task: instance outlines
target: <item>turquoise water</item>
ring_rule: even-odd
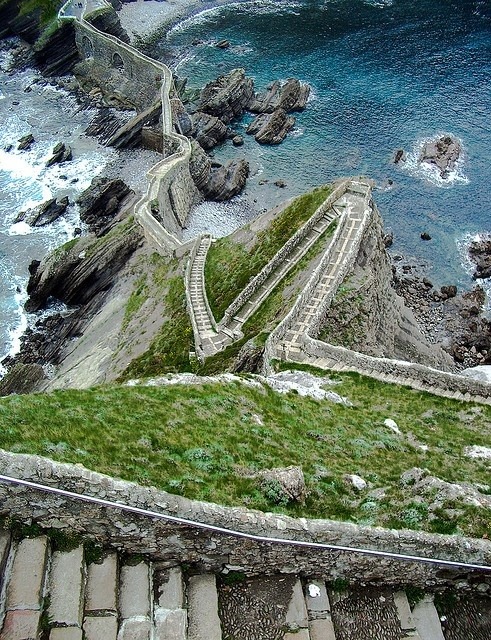
[[[261,147],[246,135],[246,145],[238,151],[229,142],[214,152],[219,160],[242,155],[250,161],[253,173],[245,196],[258,210],[340,176],[365,174],[377,181],[376,200],[385,222],[396,235],[393,250],[428,266],[429,274],[437,284],[453,282],[469,287],[471,280],[462,242],[474,235],[490,231],[491,182],[490,177],[491,117],[491,2],[436,0],[395,0],[391,1],[333,0],[329,2],[263,2],[237,3],[199,13],[176,26],[160,44],[162,55],[170,50],[181,58],[177,74],[188,77],[190,86],[199,86],[222,73],[239,66],[255,79],[256,87],[263,88],[273,80],[295,76],[310,83],[313,91],[307,110],[298,116],[295,130],[280,147]],[[449,181],[443,181],[429,169],[422,170],[416,161],[423,140],[448,132],[461,139],[465,154]],[[393,165],[393,156],[398,147],[406,150],[409,160],[403,165]],[[230,39],[231,47],[223,51],[212,44],[221,39]],[[288,186],[280,190],[271,183],[281,178]],[[430,242],[420,240],[422,230],[433,236]],[[234,128],[244,131],[248,116]],[[198,38],[204,41],[195,47],[190,43]]]

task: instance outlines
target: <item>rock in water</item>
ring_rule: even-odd
[[[30,147],[34,142],[35,141],[32,133],[30,133],[18,139],[18,143],[17,150],[28,150]]]
[[[255,140],[262,144],[280,144],[295,124],[295,118],[287,114],[284,109],[279,108],[271,114],[262,114],[256,117],[247,129],[246,133],[255,135]]]
[[[491,238],[472,242],[468,250],[470,258],[476,266],[473,276],[474,279],[483,279],[491,277]]]
[[[45,226],[53,222],[63,215],[69,205],[69,199],[67,195],[59,200],[53,198],[43,203],[34,209],[29,211],[20,213],[16,218],[15,222],[25,221],[30,225],[34,227],[40,227]]]
[[[290,78],[283,85],[278,81],[271,84],[268,88],[266,92],[256,94],[248,109],[254,113],[271,113],[277,109],[281,108],[288,112],[293,111],[300,111],[305,109],[310,92],[310,86],[294,78]]]
[[[131,191],[129,187],[120,179],[111,179],[102,177],[93,179],[91,184],[79,197],[77,201],[80,211],[80,219],[89,226],[89,231],[94,233],[98,236],[104,235],[112,226],[112,222],[119,210],[122,201]]]
[[[208,199],[216,201],[224,201],[229,199],[241,192],[245,185],[247,177],[249,173],[249,166],[246,160],[233,160],[224,165],[212,170],[208,183],[203,187],[203,193]]]
[[[54,147],[52,151],[52,155],[46,163],[46,167],[49,167],[57,163],[61,163],[66,162],[72,160],[72,151],[70,146],[64,143],[58,142]]]
[[[419,158],[420,162],[425,162],[437,167],[442,178],[446,179],[455,165],[461,153],[461,148],[459,142],[455,139],[448,135],[445,135],[436,140],[425,143]]]
[[[192,117],[192,134],[203,148],[207,150],[211,149],[221,142],[223,142],[227,136],[227,127],[217,116],[213,116],[202,112],[197,112]]]
[[[199,110],[219,118],[225,123],[229,123],[233,119],[240,116],[250,102],[253,96],[253,80],[250,78],[246,78],[244,69],[234,69],[229,74],[223,75],[208,84],[202,89],[198,106]]]

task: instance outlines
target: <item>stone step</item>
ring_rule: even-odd
[[[188,585],[188,640],[222,640],[220,620],[218,613],[218,598],[216,582],[216,577],[212,574],[203,574],[190,577]]]
[[[27,638],[37,638],[40,621],[44,592],[45,571],[49,552],[48,541],[46,535],[31,539],[27,538],[19,542],[16,547],[6,592],[5,615],[1,638],[5,640],[23,640]]]
[[[106,640],[116,640],[118,627],[117,616],[118,570],[117,554],[111,553],[104,558],[101,562],[89,564],[87,571],[87,578],[85,600],[85,612],[83,624],[83,628],[86,640],[97,640],[102,637]]]
[[[119,608],[120,624],[118,635],[118,640],[150,640],[152,632],[151,605],[150,565],[143,561],[135,565],[128,564],[121,567],[120,574]]]
[[[421,640],[445,640],[441,626],[440,620],[432,598],[430,595],[425,595],[423,599],[414,606],[413,613],[416,629]]]
[[[85,582],[85,569],[83,545],[69,552],[54,551],[52,558],[48,586],[50,599],[48,609],[48,616],[54,626],[67,627],[76,627],[80,629],[82,625],[82,618]]]
[[[155,638],[161,640],[186,640],[187,630],[187,611],[185,607],[185,587],[181,569],[179,567],[169,568],[161,568],[157,566],[154,571],[154,582],[155,604],[154,614]]]
[[[336,640],[334,628],[331,617],[331,606],[324,581],[315,580],[307,582],[305,590],[305,599],[308,613],[310,640]]]

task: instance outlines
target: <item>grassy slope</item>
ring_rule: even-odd
[[[206,289],[211,308],[217,320],[221,319],[225,310],[238,294],[274,255],[293,234],[306,222],[325,199],[331,190],[328,185],[301,196],[278,215],[267,229],[259,233],[252,247],[248,250],[228,237],[222,238],[212,245],[208,253],[205,269]]]
[[[336,390],[356,403],[351,407],[250,388],[238,384],[167,387],[102,387],[85,391],[74,390],[27,396],[16,396],[0,399],[0,448],[45,455],[61,461],[78,462],[94,470],[146,484],[150,484],[190,497],[269,510],[281,510],[294,515],[333,518],[394,527],[408,527],[450,532],[457,528],[468,534],[480,536],[487,532],[491,513],[469,507],[461,507],[449,520],[448,513],[429,523],[427,504],[404,496],[398,482],[401,473],[414,466],[426,467],[435,475],[449,481],[489,482],[489,464],[464,457],[462,447],[473,444],[491,446],[491,409],[439,398],[354,375],[342,375]],[[305,505],[278,505],[274,495],[263,493],[255,481],[240,472],[293,464],[303,467],[310,495]],[[385,497],[362,498],[342,480],[346,473],[356,473],[385,490]],[[398,437],[382,424],[388,416],[397,422],[405,437]],[[427,453],[415,446],[415,441],[429,446]]]

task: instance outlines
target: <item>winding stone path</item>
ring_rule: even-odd
[[[445,618],[442,627],[430,593],[411,612],[405,592],[385,587],[359,587],[342,592],[335,591],[322,580],[288,574],[247,577],[241,575],[188,572],[180,567],[178,559],[170,562],[158,562],[108,551],[96,562],[87,563],[82,546],[70,551],[53,551],[51,541],[45,536],[16,541],[5,531],[0,531],[0,640],[146,640],[219,640],[232,637],[236,640],[400,640],[407,637],[416,640],[485,640],[491,631],[491,609],[489,599],[470,595],[466,596],[466,610],[472,611],[472,625],[462,624],[457,607]]]

